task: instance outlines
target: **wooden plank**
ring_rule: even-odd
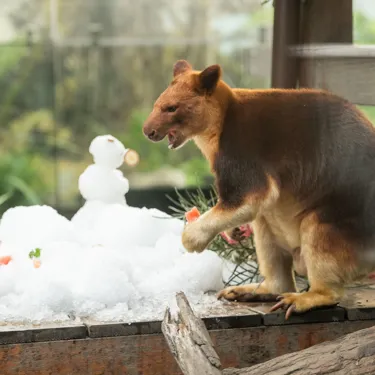
[[[294,313],[290,316],[288,320],[285,319],[285,310],[280,310],[273,312],[269,312],[270,308],[275,304],[273,303],[263,303],[261,304],[252,304],[252,310],[261,314],[262,314],[263,321],[264,325],[268,326],[275,325],[281,325],[302,324],[326,322],[339,322],[345,320],[345,310],[340,307],[332,307],[315,309],[302,314],[298,314]]]
[[[220,304],[214,304],[204,309],[199,309],[199,315],[203,320],[208,330],[256,327],[264,324],[269,325],[296,324],[318,322],[343,321],[343,312],[341,308],[346,310],[345,314],[349,320],[375,319],[375,297],[375,290],[368,287],[348,289],[348,294],[345,300],[341,303],[339,308],[333,309],[332,308],[315,310],[301,315],[294,315],[286,322],[284,318],[285,311],[268,313],[274,303],[246,303],[224,302]],[[146,334],[156,334],[161,333],[161,321],[127,323],[119,322],[107,323],[86,319],[81,325],[72,322],[59,324],[45,324],[41,326],[4,325],[0,327],[0,344],[6,344],[27,342],[59,340],[89,337],[93,338],[123,336],[130,336]]]
[[[99,375],[108,374],[141,375],[177,375],[181,374],[161,334],[154,334],[91,339],[69,340],[8,345],[0,345],[0,361],[1,375],[25,374],[23,375],[61,375],[84,374]],[[234,367],[242,368],[254,365],[287,353],[294,352],[328,340],[332,340],[348,333],[375,325],[374,320],[356,322],[350,321],[335,323],[327,323],[257,327],[241,329],[218,330],[210,331],[210,335],[220,358],[223,368]]]
[[[259,326],[263,324],[261,314],[252,310],[251,304],[243,303],[233,303],[224,301],[222,304],[213,306],[197,315],[202,318],[208,330],[218,329],[222,329],[245,328],[255,326]]]
[[[353,57],[347,58],[333,57],[328,59],[324,58],[317,58],[304,60],[304,87],[308,87],[328,90],[345,98],[355,104],[360,105],[375,105],[375,58],[365,58]]]
[[[87,327],[88,336],[91,338],[112,337],[119,336],[129,336],[151,334],[161,333],[161,321],[141,322],[126,323],[122,322],[107,323],[99,322],[89,319],[85,319],[84,322]]]
[[[221,304],[209,306],[203,309],[201,308],[198,315],[204,322],[208,330],[220,329],[244,328],[263,325],[261,314],[253,311],[247,304],[225,302]],[[161,333],[161,321],[143,322],[136,322],[130,323],[118,322],[108,323],[100,322],[90,319],[85,319],[84,323],[87,327],[89,337],[94,338],[120,336],[129,336],[143,334],[152,334]]]
[[[81,324],[72,322],[59,324],[27,325],[6,325],[0,326],[0,345],[5,344],[26,342],[58,340],[89,337],[93,338],[161,333],[161,321],[127,323],[121,322],[105,323],[87,319]],[[292,317],[286,323],[283,317],[284,311],[269,313],[269,309],[274,303],[236,303],[224,301],[220,304],[214,304],[204,309],[199,309],[198,316],[202,318],[208,330],[243,328],[259,326],[263,324],[264,320],[266,325],[278,324],[310,323],[314,321],[323,321],[342,320],[341,309],[331,309],[319,310],[298,316]],[[348,288],[348,297],[339,305],[345,309],[349,320],[375,319],[374,311],[375,291],[372,287],[367,286],[360,288]],[[333,314],[330,319],[329,314]],[[335,315],[338,311],[339,316]]]
[[[342,44],[331,43],[321,44],[315,43],[313,44],[290,46],[289,49],[289,54],[294,57],[309,59],[315,58],[316,59],[322,58],[326,59],[337,58],[343,59],[350,58],[360,59],[365,58],[375,58],[375,45],[364,45]]]
[[[48,341],[79,339],[86,338],[87,336],[87,327],[83,324],[71,322],[66,322],[68,323],[35,325],[4,325],[0,326],[0,345],[8,344],[25,343]]]
[[[207,329],[210,330],[225,329],[244,328],[260,326],[263,324],[261,314],[254,311],[252,311],[246,315],[242,315],[222,317],[218,317],[204,318],[202,319]]]
[[[369,287],[365,288],[356,288],[348,289],[345,296],[344,300],[339,305],[346,309],[347,319],[352,320],[370,320],[375,319],[375,290]]]
[[[252,310],[261,314],[263,318],[263,324],[268,325],[299,324],[325,322],[330,322],[343,321],[346,319],[353,320],[370,320],[375,319],[375,286],[369,285],[346,289],[346,294],[342,302],[336,307],[319,308],[302,314],[294,314],[287,320],[285,320],[285,311],[268,312],[273,305],[273,303],[253,303],[248,305]]]
[[[314,44],[310,45],[306,45],[290,46],[289,51],[290,55],[301,59],[301,72],[300,87],[308,87],[328,90],[342,96],[355,104],[362,105],[375,105],[375,77],[374,73],[375,65],[375,46],[356,46],[348,44],[341,45],[339,44]]]

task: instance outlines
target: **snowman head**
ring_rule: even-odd
[[[128,150],[124,146],[120,141],[111,135],[104,135],[102,136],[97,136],[91,143],[89,150],[89,152],[93,155],[94,163],[98,165],[112,169],[117,169],[122,165],[124,161],[124,157]]]

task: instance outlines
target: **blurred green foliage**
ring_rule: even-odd
[[[0,180],[0,209],[3,213],[7,209],[19,205],[41,204],[40,193],[48,193],[48,185],[42,180],[39,177],[43,162],[37,156],[32,156],[28,153],[0,153],[0,174],[2,177]]]
[[[375,127],[375,106],[358,106],[360,110],[364,112],[364,113],[369,119],[373,124]]]
[[[142,135],[141,127],[155,99],[164,90],[171,78],[173,64],[177,59],[186,58],[198,69],[203,68],[208,60],[218,62],[222,65],[228,84],[238,87],[269,87],[269,77],[252,76],[247,68],[253,60],[240,60],[252,47],[240,45],[229,51],[223,51],[219,43],[180,46],[172,45],[156,46],[98,47],[94,44],[80,48],[62,47],[51,47],[48,29],[39,29],[37,43],[31,43],[25,32],[34,17],[41,17],[49,12],[48,1],[38,0],[27,0],[12,8],[9,18],[18,32],[17,40],[0,46],[0,88],[1,92],[0,119],[0,213],[9,207],[22,204],[32,204],[40,202],[54,204],[56,190],[61,182],[73,180],[55,172],[61,160],[75,167],[74,182],[85,165],[92,161],[87,149],[91,141],[97,135],[110,133],[123,141],[126,147],[136,149],[142,157],[136,171],[145,172],[154,171],[166,165],[185,171],[188,185],[202,185],[210,183],[209,166],[192,142],[176,152],[168,150],[166,142],[152,144]],[[81,20],[88,14],[103,25],[104,36],[115,35],[113,18],[116,11],[116,1],[108,0],[104,6],[100,1],[92,1],[69,8],[63,0],[56,0],[60,11],[65,16],[61,29],[65,36],[86,35],[88,26]],[[143,18],[133,23],[135,2],[123,3],[121,10],[123,17],[121,24],[121,35],[165,35],[163,17],[170,10],[167,3],[159,7],[144,8],[137,16]],[[185,23],[177,23],[173,33],[177,35],[202,36],[206,29],[204,19],[208,2],[196,2],[192,6],[191,12]],[[248,8],[247,19],[236,32],[245,35],[272,24],[272,6]],[[375,43],[375,22],[362,13],[354,12],[354,35],[356,43]],[[375,107],[361,107],[371,120],[375,124]]]
[[[353,23],[354,25],[353,30],[354,42],[358,44],[375,44],[375,24],[374,20],[367,17],[364,13],[360,11],[355,11],[353,17]]]
[[[231,84],[236,86],[268,87],[269,78],[251,77],[243,68],[243,64],[237,60],[244,47],[238,46],[238,53],[221,51],[220,43],[189,45],[161,44],[145,46],[136,44],[110,47],[97,46],[93,40],[86,45],[77,45],[73,47],[58,47],[51,44],[48,26],[37,30],[36,44],[26,32],[33,18],[38,19],[49,14],[49,1],[37,0],[25,0],[10,10],[8,17],[18,34],[17,40],[0,47],[0,88],[3,92],[0,109],[0,141],[4,152],[14,156],[11,162],[20,157],[38,161],[40,168],[29,168],[35,180],[44,182],[34,189],[43,202],[54,204],[54,191],[67,191],[66,184],[77,180],[85,165],[92,162],[88,149],[91,140],[97,135],[109,133],[122,140],[126,147],[138,150],[141,158],[136,171],[145,173],[155,171],[165,166],[177,168],[185,173],[187,185],[201,185],[211,182],[208,164],[192,142],[176,152],[170,151],[166,143],[152,144],[142,134],[142,125],[156,98],[165,88],[172,77],[172,66],[177,59],[184,58],[189,60],[195,68],[200,69],[206,65],[209,58],[220,62]],[[164,35],[200,37],[206,32],[209,9],[209,2],[193,1],[184,12],[189,15],[185,24],[179,20],[178,7],[169,15],[173,21],[172,29],[166,30],[165,16],[172,10],[165,2],[148,7],[122,2],[120,8],[116,1],[92,1],[72,7],[64,0],[56,0],[56,4],[61,18],[60,31],[67,40],[81,40],[76,36],[89,35],[90,22],[98,22],[102,27],[101,36],[108,37],[119,35]],[[264,7],[257,6],[252,14],[248,13],[249,24],[243,26],[245,34],[261,24],[272,25],[272,6],[266,13]],[[115,14],[120,11],[123,16],[121,24],[115,25]],[[27,171],[17,170],[21,180],[29,181],[29,175],[21,176]],[[64,199],[75,202],[76,197],[64,195]],[[13,195],[11,203],[16,204],[18,195]],[[136,25],[133,20],[136,13],[138,18]]]

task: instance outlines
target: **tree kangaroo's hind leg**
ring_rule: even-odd
[[[301,250],[307,270],[310,287],[309,291],[301,293],[283,293],[281,297],[281,301],[274,306],[271,311],[287,307],[286,319],[294,312],[304,312],[314,308],[334,305],[338,303],[343,294],[345,280],[350,280],[353,275],[358,271],[358,266],[353,247],[345,239],[337,230],[330,225],[320,223],[317,215],[313,213],[303,220],[301,224]]]
[[[224,289],[218,294],[218,298],[224,298],[231,301],[238,301],[242,302],[260,300],[276,300],[276,297],[282,293],[291,292],[296,292],[293,268],[293,259],[291,255],[283,249],[276,245],[273,239],[273,235],[270,231],[267,223],[262,217],[258,217],[252,224],[254,231],[254,236],[257,256],[261,275],[266,279],[261,283],[254,283],[246,285],[229,287]]]

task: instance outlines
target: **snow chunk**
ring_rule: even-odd
[[[0,266],[0,318],[4,323],[65,321],[75,317],[79,319],[87,317],[104,321],[133,321],[162,319],[166,308],[177,292],[183,291],[196,305],[214,302],[215,298],[206,296],[206,292],[219,290],[222,286],[222,260],[214,253],[208,250],[200,254],[187,254],[180,243],[184,223],[158,210],[141,209],[118,204],[105,204],[101,202],[87,202],[70,222],[50,207],[44,206],[19,207],[8,210],[3,216],[0,225],[0,255],[12,255],[12,260],[8,265]],[[41,249],[41,267],[36,269],[27,254],[36,247]]]
[[[58,212],[49,206],[34,206],[28,207],[20,206],[7,210],[4,214],[0,223],[0,240],[13,248],[14,251],[26,249],[32,250],[34,248],[56,241],[76,241],[78,237],[73,225],[68,219],[58,214]]]

